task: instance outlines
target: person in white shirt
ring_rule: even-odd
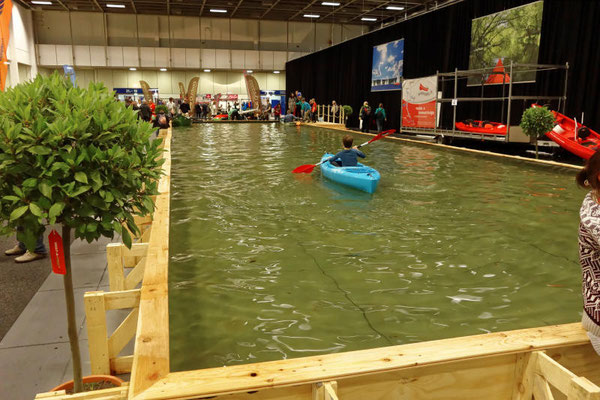
[[[168,111],[171,117],[175,115],[176,115],[177,112],[175,103],[173,98],[171,97],[170,96],[169,100],[166,105]]]

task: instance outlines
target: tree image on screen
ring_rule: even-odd
[[[469,62],[469,69],[492,68],[494,69],[482,75],[469,78],[469,84],[473,85],[486,84],[500,84],[510,82],[509,66],[510,62],[524,64],[536,64],[538,59],[543,7],[543,0],[472,20],[471,37],[471,46]],[[516,82],[535,81],[535,72],[521,72],[515,71],[512,81]]]

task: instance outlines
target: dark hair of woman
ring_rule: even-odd
[[[579,186],[583,188],[592,188],[595,192],[600,194],[600,183],[599,179],[600,169],[600,151],[596,151],[587,161],[583,169],[578,172],[576,176],[576,181]]]

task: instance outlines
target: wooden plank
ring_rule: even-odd
[[[584,377],[576,377],[571,380],[570,385],[568,392],[567,399],[570,400],[600,400],[600,388],[594,384]]]
[[[554,400],[554,397],[547,381],[539,375],[536,375],[534,379],[533,388],[533,395],[536,400]]]
[[[171,130],[169,128],[164,141],[164,159],[163,170],[164,174],[159,183],[159,194],[155,201],[155,209],[150,237],[140,301],[140,312],[136,335],[135,353],[132,367],[131,386],[128,397],[131,399],[141,394],[151,386],[169,373],[169,362],[168,267],[170,201],[170,154]]]
[[[142,257],[138,263],[128,274],[125,279],[125,288],[129,290],[129,289],[133,289],[142,281],[146,262],[146,257]]]
[[[532,395],[535,360],[537,354],[533,353],[522,353],[517,355],[515,369],[512,399],[515,400],[530,400]]]
[[[133,355],[128,356],[117,357],[110,360],[111,370],[115,375],[125,374],[130,373],[132,369],[133,359]]]
[[[107,263],[107,268],[109,276],[109,285],[110,291],[118,291],[125,290],[124,268],[122,256],[122,248],[126,246],[119,243],[110,243],[106,245]]]
[[[88,345],[90,357],[91,371],[92,374],[110,374],[110,366],[107,336],[106,317],[106,311],[104,299],[104,292],[88,292],[84,294],[84,302],[86,317],[86,323],[88,335]]]
[[[139,398],[152,399],[180,398],[219,395],[276,387],[343,379],[348,377],[458,361],[499,355],[514,354],[556,347],[572,346],[587,343],[588,338],[580,323],[574,323],[521,330],[455,338],[374,349],[253,364],[171,373],[143,393]]]
[[[109,358],[111,359],[116,358],[121,351],[134,336],[135,336],[139,311],[139,308],[134,308],[127,316],[108,339]]]
[[[561,392],[565,394],[569,393],[572,379],[577,377],[575,374],[542,352],[538,352],[537,355],[535,372],[545,378],[551,385],[555,387]]]
[[[65,394],[51,397],[39,397],[39,396],[58,392],[51,392],[39,394],[35,399],[67,400],[122,400],[126,399],[128,388],[128,384],[126,381],[122,386],[118,387],[92,391],[78,393],[69,395]]]
[[[105,308],[108,310],[134,308],[139,306],[141,294],[140,289],[133,289],[129,290],[114,292],[108,292],[104,293]]]
[[[148,244],[146,243],[133,243],[131,249],[129,249],[124,245],[120,244],[122,247],[122,255],[125,256],[146,257],[148,249]]]
[[[597,385],[600,385],[600,370],[599,365],[600,359],[589,342],[583,345],[567,348],[569,349],[552,349],[545,351],[551,358],[555,360],[578,376],[583,376],[585,377]]]
[[[337,391],[337,382],[333,381],[334,382],[319,382],[312,385],[312,400],[338,400]]]
[[[38,399],[42,399],[55,398],[59,396],[63,396],[66,395],[66,391],[64,390],[58,390],[60,391],[56,391],[41,393],[37,394],[35,398],[36,400]]]

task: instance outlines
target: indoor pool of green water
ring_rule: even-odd
[[[290,173],[298,165],[317,163],[324,152],[336,152],[341,146],[342,133],[309,127],[281,126],[274,124],[206,124],[173,130],[169,292],[171,370],[177,371],[257,362],[371,348],[452,337],[579,321],[581,313],[580,271],[577,252],[578,211],[585,192],[575,187],[573,171],[386,140],[377,141],[364,148],[367,157],[363,162],[379,170],[382,180],[373,196],[322,179],[318,166],[311,175]],[[355,134],[355,145],[370,138]]]

